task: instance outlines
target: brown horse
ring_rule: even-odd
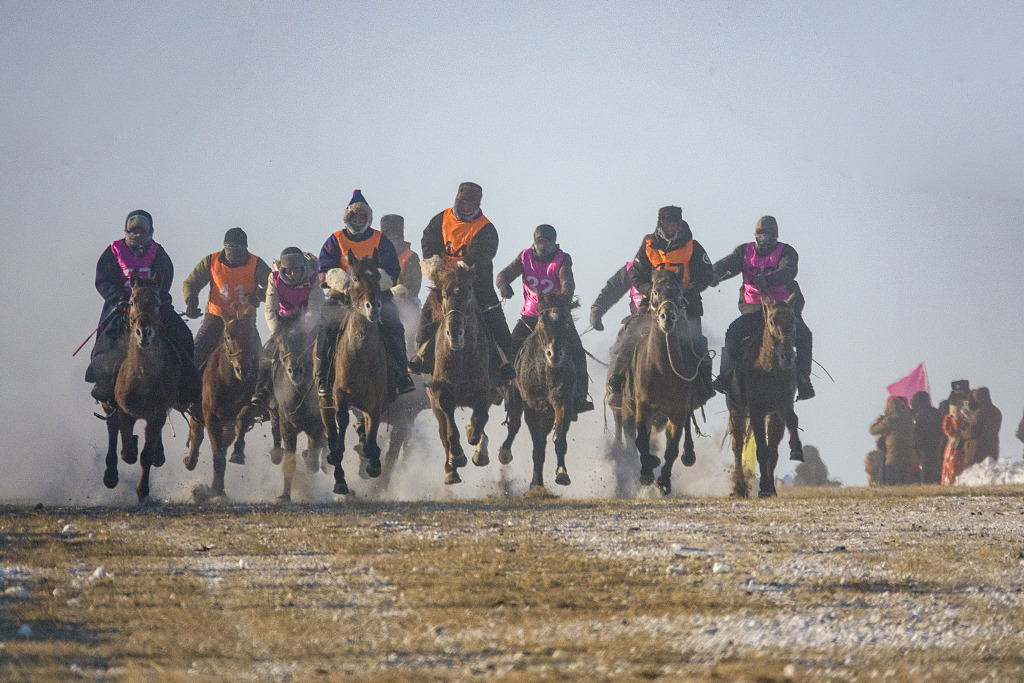
[[[579,372],[572,361],[569,352],[573,323],[570,311],[574,306],[568,297],[540,294],[540,312],[536,325],[525,341],[515,361],[516,381],[510,389],[507,403],[508,421],[508,434],[499,452],[499,463],[508,464],[512,459],[511,446],[521,427],[523,413],[532,439],[532,453],[534,469],[531,487],[543,487],[543,466],[545,461],[547,436],[553,431],[557,464],[555,484],[565,486],[571,483],[565,463],[568,430],[575,414],[575,398]]]
[[[779,303],[767,297],[763,302],[763,329],[759,344],[756,335],[744,345],[737,373],[740,396],[728,395],[727,400],[730,416],[730,432],[735,460],[733,476],[733,494],[740,497],[748,496],[748,484],[742,468],[742,452],[748,424],[753,434],[760,473],[759,498],[776,496],[774,474],[778,458],[778,447],[786,428],[790,434],[791,459],[802,459],[802,449],[798,429],[798,419],[793,407],[796,385],[794,365],[796,353],[793,334],[796,316],[788,301]]]
[[[233,315],[225,315],[222,339],[207,361],[203,375],[202,419],[194,415],[190,421],[189,454],[183,461],[189,472],[196,467],[203,438],[204,423],[209,436],[213,459],[213,480],[211,489],[214,496],[225,495],[224,482],[228,447],[234,442],[234,450],[230,461],[244,465],[244,435],[252,426],[251,421],[242,419],[239,414],[249,403],[255,389],[261,348],[255,329],[255,308],[250,305],[241,306]]]
[[[487,438],[484,432],[490,406],[495,399],[496,375],[490,351],[490,340],[483,326],[481,310],[475,298],[473,286],[473,270],[461,264],[434,261],[434,268],[424,271],[434,283],[427,298],[435,321],[441,321],[435,336],[435,363],[432,381],[428,393],[446,455],[445,466],[445,484],[461,483],[457,469],[468,464],[460,441],[455,416],[455,407],[469,407],[472,411],[470,423],[466,428],[467,443],[476,447],[473,459],[475,466],[488,465]]]
[[[114,488],[118,482],[116,443],[118,432],[122,440],[122,459],[130,465],[139,459],[142,472],[136,491],[141,502],[149,496],[150,467],[161,467],[165,459],[161,433],[169,411],[176,404],[182,361],[165,335],[160,315],[161,297],[158,279],[138,278],[133,271],[130,280],[131,292],[128,317],[130,338],[127,344],[126,356],[119,369],[114,387],[115,404],[104,404],[107,420],[109,447],[106,457],[104,483],[107,488]],[[144,448],[139,456],[137,438],[132,434],[136,420],[146,420]]]
[[[654,483],[653,471],[660,461],[650,453],[650,437],[657,420],[662,416],[666,419],[666,440],[665,461],[657,481],[660,491],[667,496],[671,492],[671,477],[673,464],[679,454],[680,438],[684,437],[682,463],[691,467],[696,460],[691,430],[693,412],[701,406],[697,374],[697,359],[690,350],[692,345],[686,319],[681,274],[666,270],[654,272],[648,310],[630,325],[632,354],[623,395],[623,414],[632,416],[636,422],[636,445],[641,466],[640,483],[645,486]]]
[[[344,438],[349,422],[349,410],[358,411],[357,418],[362,425],[360,441],[367,463],[366,470],[369,476],[377,477],[381,474],[380,450],[377,439],[382,414],[394,398],[388,382],[388,358],[380,322],[380,275],[376,259],[369,257],[357,260],[349,253],[350,272],[340,276],[340,280],[330,286],[348,297],[349,304],[344,311],[334,359],[334,377],[333,390],[337,418],[325,424],[329,446],[328,463],[335,467],[335,494],[347,494],[348,489],[343,470]]]
[[[284,483],[280,502],[290,502],[292,480],[296,470],[298,435],[305,432],[308,442],[304,457],[308,470],[318,470],[321,455],[327,450],[327,437],[318,407],[313,368],[314,361],[313,348],[317,333],[300,322],[296,324],[279,322],[273,341],[278,345],[272,371],[276,408],[271,409],[271,420],[274,443],[271,453],[272,464],[281,464]]]

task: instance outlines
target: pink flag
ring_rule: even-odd
[[[915,393],[922,391],[930,392],[929,382],[924,362],[922,362],[912,371],[908,375],[887,387],[889,396],[904,396],[909,402]]]

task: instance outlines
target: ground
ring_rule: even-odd
[[[826,489],[788,490],[777,500],[694,499],[570,501],[544,496],[430,503],[347,503],[293,506],[168,504],[125,508],[0,507],[0,680],[442,680],[503,677],[508,680],[1024,680],[1024,486],[980,488]]]

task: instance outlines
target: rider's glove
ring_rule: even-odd
[[[593,329],[599,332],[605,330],[602,322],[602,314],[597,308],[592,308],[590,314],[590,324]]]

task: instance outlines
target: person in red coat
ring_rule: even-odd
[[[944,454],[941,484],[946,485],[953,485],[956,479],[967,466],[964,434],[969,416],[969,411],[954,401],[949,404],[949,413],[943,419],[943,431],[949,439]]]

